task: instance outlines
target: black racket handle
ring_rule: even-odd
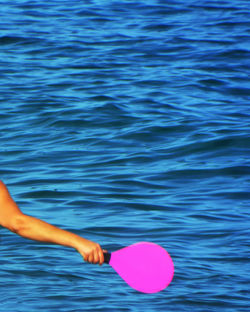
[[[111,253],[109,253],[105,252],[104,254],[103,252],[104,258],[104,263],[105,263],[109,264],[111,257]]]

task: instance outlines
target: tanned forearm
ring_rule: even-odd
[[[91,255],[88,255],[90,251],[94,248],[98,253],[100,248],[98,244],[83,238],[73,233],[59,228],[41,220],[34,217],[23,214],[16,217],[14,229],[13,228],[14,232],[21,236],[25,238],[42,242],[57,244],[73,248],[77,250],[84,258],[84,259],[88,261],[89,257],[92,258]]]
[[[104,260],[103,251],[99,244],[96,243],[81,237],[71,232],[59,228],[37,218],[23,214],[13,199],[4,183],[0,180],[0,225],[21,236],[30,239],[42,242],[52,243],[74,248],[82,255],[85,261],[102,264]]]

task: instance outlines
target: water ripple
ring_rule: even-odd
[[[0,310],[29,311],[40,309],[47,311],[81,311],[120,311],[216,311],[222,307],[226,311],[248,311],[249,279],[246,274],[248,261],[249,239],[249,122],[249,11],[246,1],[203,2],[185,1],[110,1],[102,0],[68,3],[63,0],[50,2],[46,0],[41,3],[17,1],[2,3],[0,17],[0,80],[0,139],[0,178],[8,184],[12,194],[24,211],[100,243],[106,248],[112,251],[140,240],[151,240],[167,248],[174,260],[176,271],[173,283],[166,291],[155,295],[156,300],[135,292],[125,285],[107,266],[99,268],[82,263],[82,259],[72,250],[24,241],[1,228],[1,289]],[[127,304],[121,306],[121,295]]]

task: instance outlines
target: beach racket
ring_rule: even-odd
[[[104,253],[104,262],[109,264],[127,284],[136,290],[145,293],[155,293],[160,291],[167,287],[172,280],[174,273],[174,267],[172,259],[166,250],[160,246],[156,244],[148,242],[140,242],[118,250],[111,253]]]

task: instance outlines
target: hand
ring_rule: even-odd
[[[106,250],[102,250],[101,246],[99,244],[89,240],[82,238],[81,239],[78,243],[77,249],[78,251],[82,256],[84,260],[90,263],[102,265],[104,261],[104,257],[103,252],[107,252]]]

